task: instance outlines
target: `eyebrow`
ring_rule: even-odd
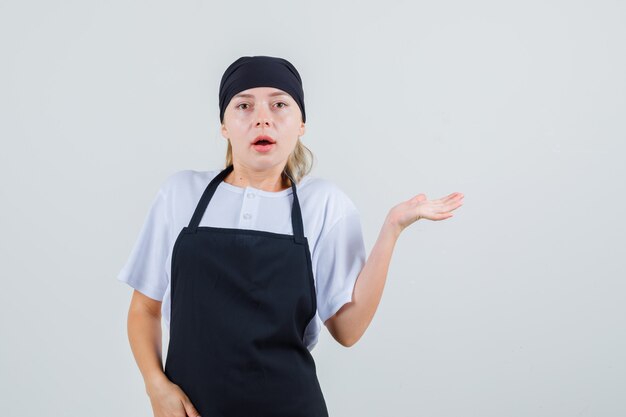
[[[241,97],[254,98],[254,95],[250,94],[238,93],[240,94],[235,95],[233,98]],[[286,96],[289,94],[282,92],[275,92],[268,95],[270,96],[270,97],[282,95]]]

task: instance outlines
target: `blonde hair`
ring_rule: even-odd
[[[301,141],[299,137],[294,150],[289,157],[282,174],[283,181],[288,177],[291,178],[297,185],[303,177],[310,173],[314,162],[314,156],[311,150],[306,147]],[[225,168],[233,164],[232,147],[229,139],[225,159]]]

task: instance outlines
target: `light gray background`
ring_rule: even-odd
[[[159,185],[169,174],[182,169],[210,170],[222,165],[226,144],[219,132],[217,88],[224,69],[241,55],[285,56],[303,76],[308,121],[304,142],[317,156],[313,174],[335,181],[360,209],[368,254],[389,208],[421,192],[434,199],[458,191],[465,194],[464,205],[444,222],[419,221],[404,231],[397,243],[381,304],[365,336],[349,350],[334,342],[325,328],[313,352],[331,416],[455,416],[626,416],[626,329],[624,153],[626,102],[626,5],[620,1],[269,2],[215,2],[203,1],[23,2],[3,0],[0,4],[0,53],[2,286],[0,293],[0,416],[152,416],[150,404],[126,336],[126,315],[132,289],[114,279],[126,260]]]

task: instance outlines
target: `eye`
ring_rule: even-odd
[[[249,105],[246,103],[242,103],[234,107],[239,108],[241,107],[239,106],[247,105],[245,106]]]
[[[286,107],[287,105],[286,103],[282,102],[278,102],[277,105],[282,104],[283,106],[279,108],[281,108]]]

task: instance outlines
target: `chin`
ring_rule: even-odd
[[[265,170],[270,169],[279,165],[285,165],[288,159],[281,159],[274,156],[265,155],[261,155],[249,162],[249,166],[253,167],[258,170]]]

